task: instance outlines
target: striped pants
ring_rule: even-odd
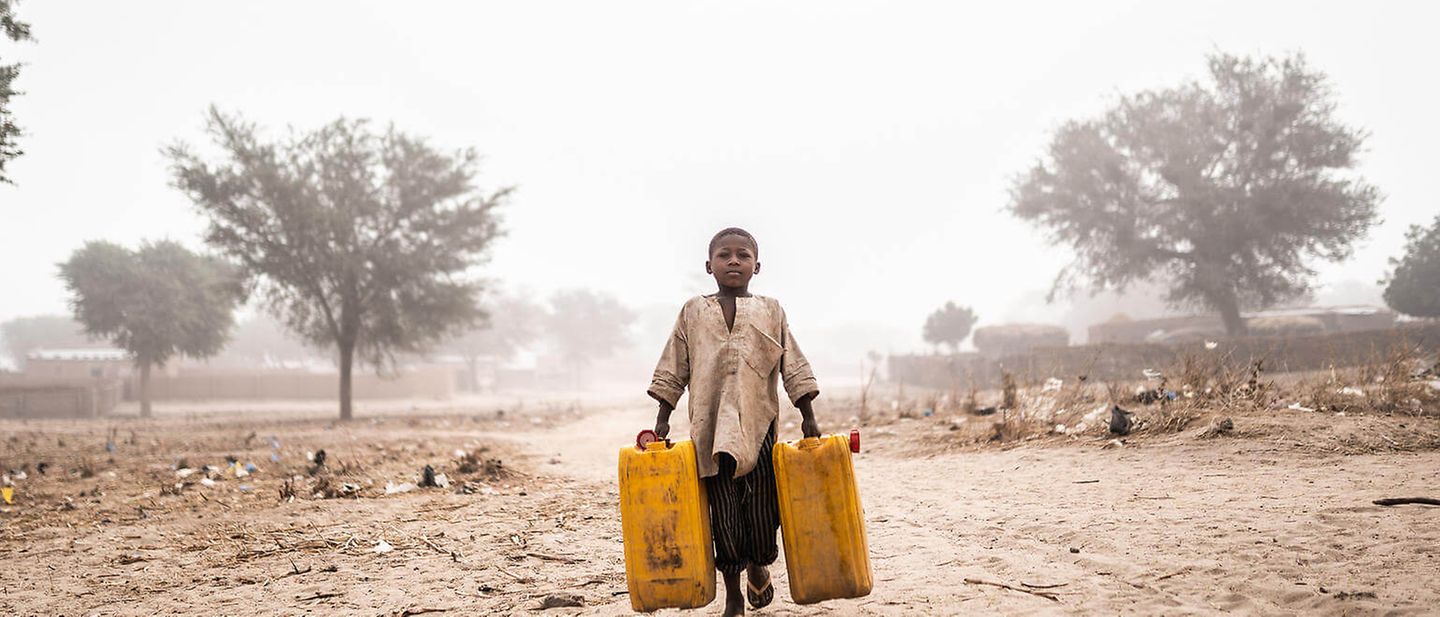
[[[730,455],[721,453],[717,461],[719,470],[716,475],[704,479],[708,491],[716,567],[721,573],[732,574],[741,572],[751,565],[767,566],[775,562],[778,556],[776,537],[779,521],[778,505],[773,464],[771,453],[776,440],[776,431],[773,424],[759,450],[760,454],[754,470],[739,478],[733,478],[737,463]]]

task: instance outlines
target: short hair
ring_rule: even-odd
[[[713,253],[718,242],[724,237],[733,235],[742,237],[748,240],[752,247],[758,258],[758,244],[753,235],[749,232],[743,229],[736,227],[730,227],[721,230],[713,236],[709,244],[707,252],[707,258]]]

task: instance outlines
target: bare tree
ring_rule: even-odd
[[[148,243],[135,252],[107,242],[89,242],[60,266],[60,275],[71,294],[71,306],[76,318],[90,335],[107,338],[130,353],[140,371],[141,417],[151,416],[149,381],[152,367],[162,366],[177,354],[200,359],[214,355],[224,346],[234,322],[234,310],[245,293],[239,277],[232,266],[216,258],[197,255],[172,241]]]
[[[1053,241],[1074,247],[1076,260],[1058,275],[1052,292],[1082,279],[1101,290],[1153,278],[1168,283],[1168,301],[1174,305],[1195,304],[1218,311],[1231,335],[1244,332],[1241,306],[1262,307],[1305,293],[1313,273],[1307,259],[1343,260],[1376,219],[1377,189],[1350,174],[1364,140],[1364,132],[1341,124],[1334,118],[1335,103],[1324,74],[1311,69],[1300,55],[1256,60],[1219,53],[1208,58],[1209,80],[1127,96],[1100,119],[1067,122],[1056,134],[1046,157],[1014,183],[1010,211],[1048,230]]]
[[[944,344],[948,346],[952,353],[958,351],[958,347],[970,333],[978,317],[971,308],[958,306],[953,301],[947,301],[945,305],[931,314],[925,322],[922,334],[925,341],[934,345]]]
[[[575,385],[582,385],[583,370],[596,360],[612,355],[628,343],[628,330],[636,318],[635,312],[623,305],[613,296],[601,292],[579,289],[556,292],[551,298],[551,311],[549,321],[549,332],[558,351],[570,367]]]
[[[1381,283],[1385,286],[1384,299],[1388,306],[1401,313],[1417,317],[1435,318],[1440,317],[1440,216],[1437,216],[1430,226],[1412,225],[1407,232],[1407,241],[1404,254],[1399,258],[1392,258],[1390,262],[1392,269]]]
[[[13,184],[5,170],[5,164],[24,153],[18,148],[17,138],[24,133],[15,123],[9,105],[11,98],[20,93],[13,89],[12,83],[19,76],[20,64],[0,64],[0,182]],[[29,24],[18,20],[14,13],[15,2],[11,0],[0,0],[0,27],[5,37],[14,42],[31,40],[31,30]]]
[[[466,273],[484,261],[500,231],[497,211],[512,189],[483,194],[475,186],[478,156],[471,148],[448,154],[434,149],[424,140],[393,128],[375,133],[366,121],[340,119],[311,132],[274,142],[263,141],[255,125],[210,109],[208,131],[226,156],[218,162],[206,162],[181,143],[168,148],[176,184],[209,219],[205,240],[239,262],[263,294],[271,311],[296,333],[319,346],[334,346],[338,354],[340,418],[352,418],[351,373],[357,355],[379,367],[393,361],[395,352],[421,352],[445,336],[474,324],[482,315],[475,302],[483,284]]]

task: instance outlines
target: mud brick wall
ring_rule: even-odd
[[[1051,377],[1071,379],[1083,374],[1094,380],[1114,381],[1139,379],[1144,368],[1166,369],[1179,365],[1187,355],[1220,354],[1239,367],[1263,358],[1266,372],[1288,372],[1318,370],[1333,367],[1352,367],[1382,360],[1402,347],[1433,354],[1440,350],[1440,324],[1401,327],[1389,329],[1286,337],[1245,337],[1220,340],[1216,349],[1207,351],[1201,343],[1171,344],[1152,343],[1079,345],[1036,349],[1028,353],[989,358],[976,354],[890,356],[889,375],[892,381],[943,389],[986,388],[998,387],[1004,371],[1009,371],[1023,383],[1037,383]]]

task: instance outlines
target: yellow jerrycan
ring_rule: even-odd
[[[664,608],[698,608],[709,604],[716,595],[716,577],[707,493],[698,475],[694,444],[688,440],[673,443],[656,438],[655,433],[647,430],[640,434],[635,445],[622,448],[619,453],[619,488],[627,585],[632,608],[639,612],[649,612]]]
[[[839,435],[777,443],[772,450],[789,587],[794,603],[805,605],[832,599],[861,597],[870,593],[873,581],[862,509],[851,456],[853,451],[858,452],[859,434],[855,430],[848,439]]]

